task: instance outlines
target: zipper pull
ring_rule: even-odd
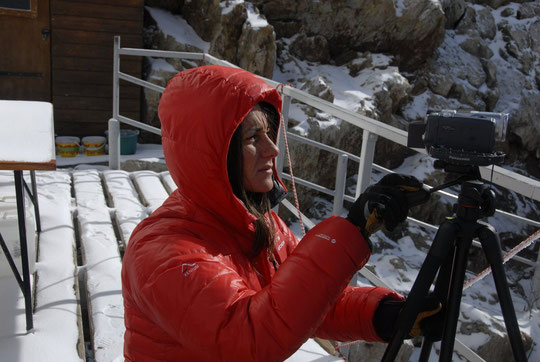
[[[279,267],[279,264],[273,256],[271,257],[269,257],[269,259],[272,263],[275,271],[277,271]]]

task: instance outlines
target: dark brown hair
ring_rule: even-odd
[[[233,192],[244,204],[249,212],[253,214],[257,219],[254,221],[255,231],[251,257],[256,258],[264,249],[269,253],[273,250],[274,244],[274,226],[271,217],[268,224],[265,214],[269,212],[271,208],[270,202],[267,193],[257,193],[246,190],[243,183],[243,164],[242,141],[242,124],[240,124],[232,136],[227,157],[227,166],[228,176]],[[260,102],[258,105],[266,117],[270,130],[270,136],[274,142],[276,141],[279,122],[279,115],[276,109],[270,103]]]

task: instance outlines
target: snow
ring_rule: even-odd
[[[170,36],[177,40],[180,43],[194,46],[200,49],[205,53],[208,53],[210,47],[210,43],[203,40],[196,33],[181,16],[174,15],[167,11],[161,9],[145,6],[145,8],[159,25],[160,29],[164,32],[165,35]]]
[[[163,58],[158,58],[146,57],[146,58],[149,62],[150,63],[152,68],[157,71],[165,71],[163,72],[173,73],[177,72],[176,68],[175,68]],[[161,80],[161,77],[156,79]]]
[[[21,101],[12,101],[0,100],[0,125],[3,130],[0,134],[0,161],[37,162],[48,162],[54,159],[53,120],[53,111],[52,104],[47,102]],[[30,128],[33,132],[27,132]]]
[[[323,65],[315,64],[297,59],[292,62],[288,62],[284,64],[275,66],[273,79],[282,83],[294,83],[296,87],[301,88],[307,79],[318,77],[325,79],[329,86],[332,88],[335,98],[333,103],[344,108],[354,111],[363,109],[367,112],[374,111],[375,108],[373,95],[376,89],[383,86],[385,80],[391,77],[400,77],[397,72],[397,67],[384,66],[391,62],[391,58],[381,54],[376,54],[371,59],[375,67],[363,69],[354,77],[350,77],[350,70],[345,66]]]
[[[37,278],[37,296],[33,330],[26,332],[25,325],[24,299],[17,283],[10,273],[0,278],[0,293],[2,300],[0,307],[0,361],[80,361],[76,347],[81,338],[78,327],[78,297],[74,290],[76,271],[84,276],[88,297],[91,301],[90,320],[96,361],[121,361],[124,330],[120,275],[121,264],[117,241],[111,216],[115,217],[120,228],[121,239],[127,241],[134,227],[169,196],[157,183],[159,175],[148,170],[131,173],[103,168],[99,171],[88,164],[86,167],[48,172],[37,172],[38,189],[42,227],[40,238],[39,260],[36,264]],[[342,359],[330,356],[314,340],[309,340],[287,361],[338,361]],[[0,171],[0,200],[12,200],[13,186],[7,187],[12,181],[12,171]],[[74,261],[75,238],[72,212],[76,213],[77,225],[80,234],[83,265],[78,268]],[[144,190],[149,207],[144,207],[138,200],[135,189]],[[108,206],[104,196],[103,184],[113,207]],[[166,181],[172,191],[170,175]],[[71,176],[75,200],[71,195]]]
[[[71,189],[67,172],[37,172],[38,183],[43,186],[39,188],[39,201],[42,212],[39,260],[36,264],[38,282],[36,291],[39,297],[35,300],[34,329],[26,333],[24,306],[24,299],[14,278],[9,276],[0,278],[0,361],[81,361],[76,349],[79,336],[77,331],[78,299],[73,287],[76,281],[74,273],[75,269],[73,252],[75,244],[71,214],[71,210],[65,206],[70,204]],[[8,171],[1,171],[0,175],[2,184],[6,184],[13,175]]]
[[[251,28],[256,29],[268,26],[269,25],[265,18],[259,14],[258,10],[255,9],[253,4],[251,2],[247,2],[246,5],[248,17],[247,21],[251,26]]]
[[[157,207],[166,195],[163,190],[156,188],[156,176],[164,179],[169,194],[175,187],[169,175],[144,172],[129,174],[123,171],[109,171],[105,165],[95,165],[109,161],[107,156],[79,156],[72,158],[57,157],[58,166],[71,166],[73,169],[37,173],[42,226],[39,259],[35,266],[37,273],[37,297],[34,318],[35,330],[25,332],[24,301],[17,283],[10,276],[0,277],[0,361],[80,361],[76,346],[80,338],[77,325],[78,299],[73,287],[79,273],[86,275],[93,306],[91,317],[96,329],[97,360],[122,361],[123,308],[119,278],[120,260],[117,237],[126,242],[136,224]],[[391,58],[374,53],[371,59],[376,68],[363,70],[353,78],[346,67],[313,64],[296,59],[275,67],[274,80],[284,83],[294,82],[298,88],[307,80],[320,75],[332,87],[335,97],[334,103],[350,110],[374,110],[373,93],[387,78],[396,76],[397,70],[389,66]],[[377,233],[372,240],[376,245],[385,245],[381,252],[371,256],[370,267],[394,289],[406,295],[417,275],[417,269],[422,263],[435,232],[408,221],[408,230],[423,236],[426,241],[424,247],[419,248],[408,234],[393,241],[383,233]],[[483,322],[494,329],[488,315],[502,319],[492,279],[484,278],[465,291],[461,309],[462,317]],[[165,33],[207,52],[209,47],[182,18],[156,8],[146,7]],[[512,296],[521,330],[529,332],[534,342],[540,340],[540,312],[512,291]],[[9,144],[10,132],[1,132],[0,137],[1,155],[30,159],[44,152],[38,151],[43,139],[30,139],[27,147]],[[433,168],[433,159],[418,153],[408,158],[396,171],[425,179]],[[309,340],[287,361],[338,361],[342,359],[330,356],[314,340]],[[160,160],[164,157],[160,146],[139,144],[137,154],[121,158]],[[295,129],[304,134],[309,129],[308,117],[299,104],[292,102],[289,115],[296,124]],[[427,97],[433,96],[426,93],[418,97],[407,109],[406,116],[413,119],[426,115]],[[73,252],[76,243],[74,235],[75,226],[81,229],[81,242],[84,246],[84,266],[77,267]],[[523,227],[507,218],[496,216],[489,222],[497,225],[498,231],[516,230]],[[520,280],[510,271],[508,277],[511,283],[519,285],[527,296],[531,293],[530,280]],[[252,27],[263,26],[267,22],[248,5],[248,19]],[[464,341],[471,347],[480,346],[487,335],[475,332]],[[512,106],[511,95],[521,90],[509,88],[500,94],[504,105]],[[509,83],[508,87],[516,87],[515,83],[505,81],[513,76],[509,67],[507,73],[498,73],[499,83]],[[224,14],[243,1],[220,2]],[[47,112],[36,103],[27,110],[31,116]],[[9,184],[12,172],[0,172],[0,186]],[[144,206],[137,198],[137,190],[144,190],[149,206]],[[500,38],[489,43],[497,57],[499,47],[503,46]],[[540,361],[540,349],[535,345],[529,359]],[[320,122],[322,128],[339,122],[335,118]],[[0,188],[0,202],[13,199]],[[331,214],[332,206],[329,202],[319,219]],[[301,235],[299,223],[292,223],[291,228],[296,235]],[[406,1],[396,0],[396,7],[398,16]],[[519,205],[518,213],[529,210],[534,204]],[[168,63],[155,60],[154,67],[169,67]],[[400,268],[396,255],[403,259],[408,268]],[[76,213],[80,225],[73,225],[72,212]],[[114,235],[113,220],[119,227],[119,235]],[[359,278],[358,285],[369,285],[365,279]],[[71,174],[76,199],[72,199]],[[23,128],[22,123],[13,123],[9,126]],[[382,176],[373,173],[372,182]],[[316,201],[322,204],[328,202],[320,198]],[[110,204],[103,197],[106,191]],[[417,348],[412,358],[419,356]],[[463,360],[455,354],[454,360]],[[467,273],[467,279],[474,276]]]
[[[222,9],[222,15],[225,15],[231,12],[237,5],[245,3],[244,2],[244,0],[232,0],[228,1],[222,1],[220,2],[220,6]]]
[[[395,12],[397,17],[401,17],[402,16],[404,11],[406,8],[405,0],[394,0],[394,2]]]

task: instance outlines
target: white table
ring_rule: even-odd
[[[25,300],[26,324],[27,331],[33,329],[33,319],[32,296],[31,292],[25,219],[24,194],[25,188],[34,205],[37,231],[40,232],[39,209],[35,176],[35,170],[56,170],[54,132],[53,109],[51,102],[15,101],[0,100],[0,170],[13,170],[17,205],[17,213],[21,251],[22,278],[0,233],[0,244],[23,293]],[[23,177],[23,170],[30,170],[32,191],[30,190]]]

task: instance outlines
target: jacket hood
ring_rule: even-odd
[[[272,104],[281,116],[281,98],[277,90],[252,73],[236,68],[212,65],[195,68],[180,72],[169,82],[161,98],[158,110],[161,125],[164,156],[171,175],[184,199],[193,204],[199,209],[211,214],[219,221],[229,225],[240,231],[250,228],[255,217],[249,213],[243,204],[233,193],[227,174],[227,156],[230,141],[235,130],[255,105],[263,101]],[[276,172],[274,164],[274,177],[278,179]]]

